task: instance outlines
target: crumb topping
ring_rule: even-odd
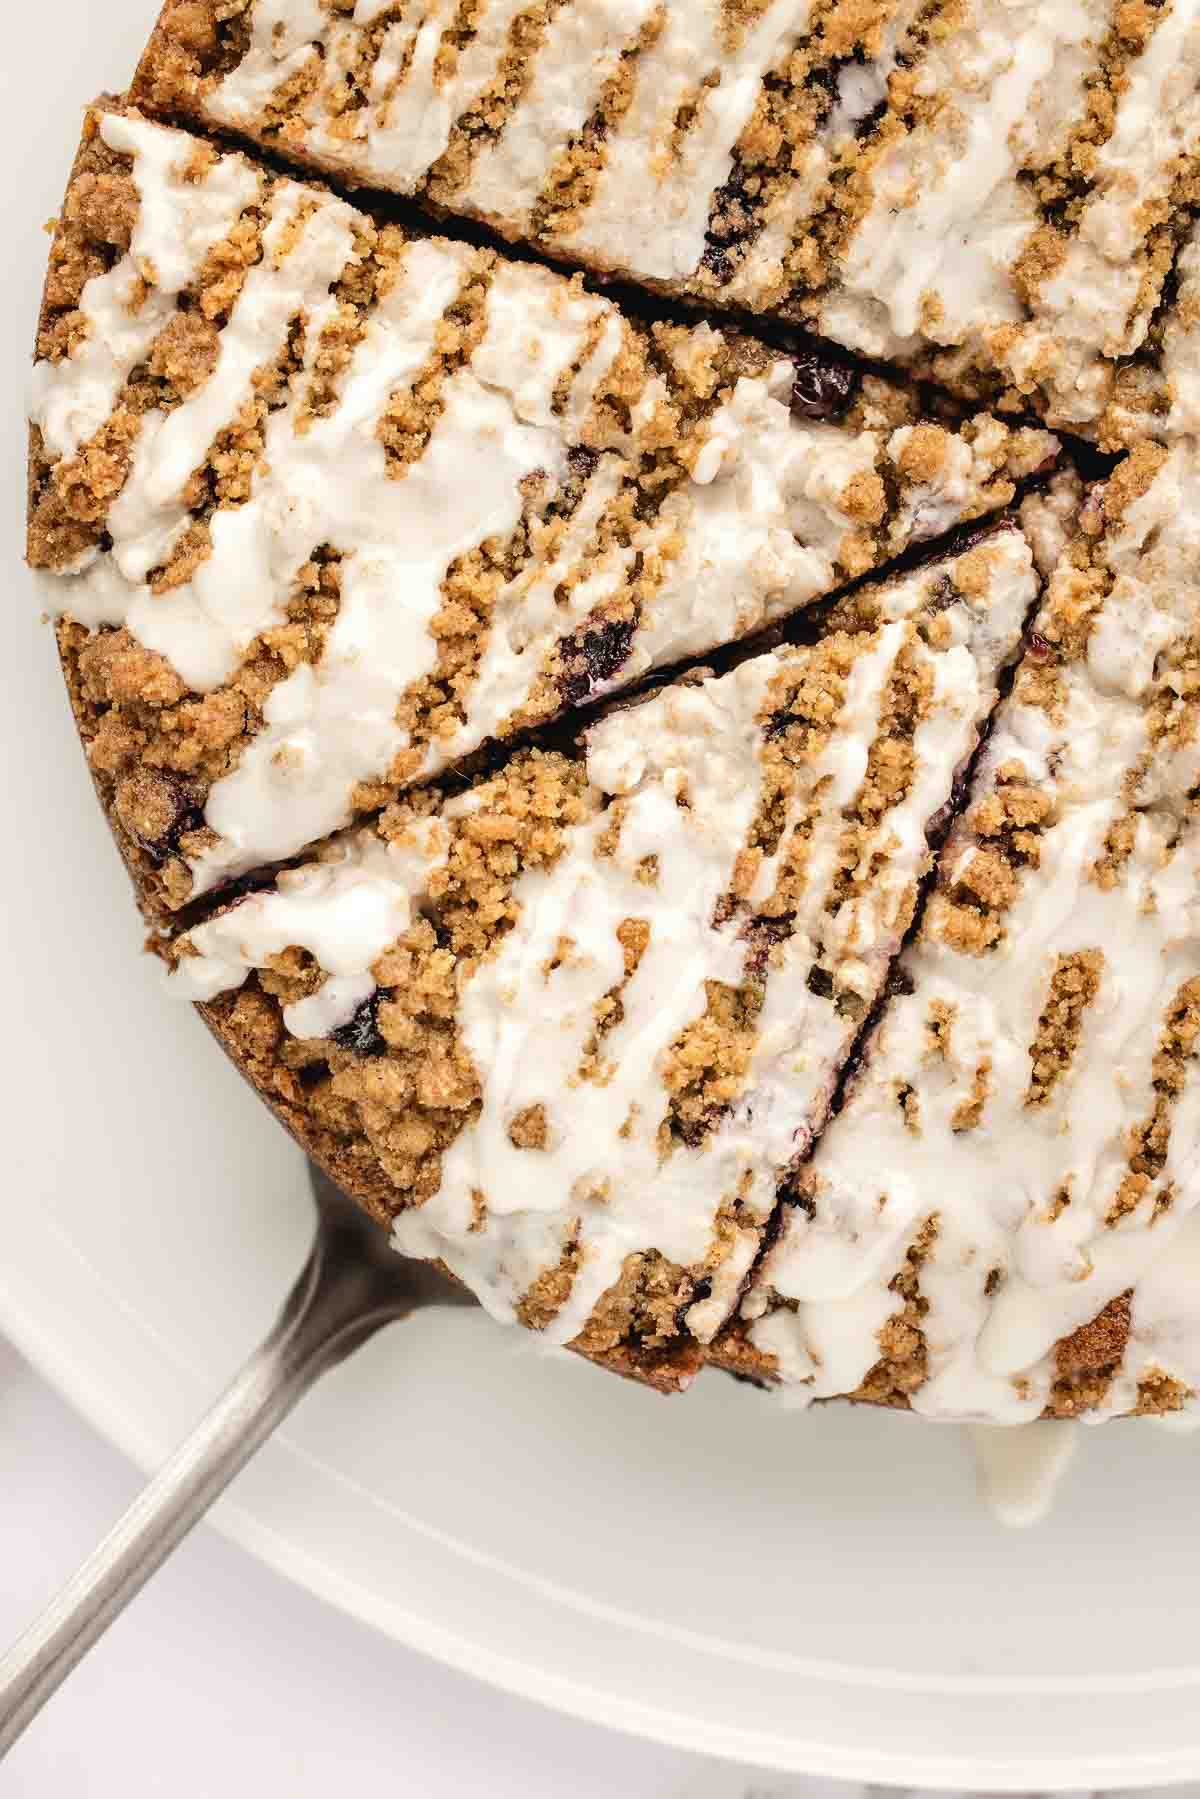
[[[192,924],[157,941],[173,972],[286,1123],[394,1230],[399,1248],[446,1262],[500,1315],[663,1386],[686,1384],[704,1355],[796,1391],[1004,1422],[1188,1410],[1200,1377],[1187,1338],[1200,984],[1190,906],[1200,868],[1200,639],[1193,614],[1200,266],[1187,7],[1095,0],[1050,15],[1027,0],[819,0],[802,18],[781,0],[664,6],[657,0],[441,0],[419,26],[398,5],[279,10],[263,0],[168,0],[136,88],[146,109],[267,145],[269,165],[110,104],[92,110],[54,238],[33,381],[29,539],[92,771],[149,915]],[[879,585],[860,578],[908,548],[1006,505],[1056,457],[1056,440],[793,342],[785,353],[730,325],[659,323],[539,264],[414,231],[278,171],[288,160],[472,216],[549,255],[741,317],[760,311],[936,381],[972,406],[1040,416],[1122,454],[1073,517],[1078,481],[1037,482],[1021,522]],[[800,644],[685,678],[570,744],[540,727],[641,677],[783,621]]]
[[[1017,532],[997,534],[986,593],[947,595],[944,563],[859,595],[856,614],[815,644],[750,657],[727,675],[682,682],[594,727],[577,753],[521,751],[456,794],[429,789],[393,800],[373,827],[333,839],[319,857],[196,926],[168,949],[179,990],[206,1002],[218,1029],[320,1155],[334,1161],[355,1144],[362,1188],[391,1214],[399,1247],[446,1262],[500,1314],[603,1358],[619,1351],[645,1370],[674,1366],[711,1339],[733,1310],[783,1179],[822,1124],[840,1071],[889,970],[925,860],[928,820],[946,802],[953,767],[969,750],[1035,589],[1028,549]],[[901,779],[885,750],[903,744]]]
[[[878,1380],[878,1344],[888,1373],[905,1372],[904,1403],[930,1417],[985,1417],[995,1422],[1178,1409],[1194,1392],[1185,1291],[1196,1230],[1184,1195],[1196,1142],[1199,951],[1190,913],[1199,861],[1193,683],[1193,449],[1149,445],[1085,500],[1078,536],[1059,561],[1027,637],[1010,696],[1000,706],[965,803],[939,856],[936,888],[837,1114],[813,1152],[806,1209],[793,1208],[748,1300],[737,1356],[742,1367],[757,1348],[776,1378],[818,1398]],[[929,1193],[952,1193],[921,1268],[920,1349],[909,1296],[896,1308],[895,1269],[905,1281],[909,1236]]]

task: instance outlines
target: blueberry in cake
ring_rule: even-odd
[[[498,1316],[668,1391],[710,1362],[804,1403],[846,1397],[987,1423],[1188,1411],[1199,1388],[1200,976],[1195,833],[1200,733],[1200,29],[1194,0],[814,0],[430,0],[167,0],[129,97],[92,108],[54,242],[34,374],[29,543],[92,772],[175,992],[190,999],[287,1128],[416,1255],[441,1261]]]

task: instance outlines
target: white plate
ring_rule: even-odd
[[[1092,1433],[1054,1520],[1024,1537],[1004,1533],[977,1508],[969,1463],[956,1433],[846,1409],[791,1417],[751,1391],[711,1376],[685,1401],[664,1401],[565,1358],[544,1359],[478,1315],[453,1313],[396,1329],[327,1383],[241,1480],[218,1522],[274,1564],[360,1617],[458,1667],[561,1708],[674,1743],[781,1768],[914,1783],[1003,1788],[1129,1784],[1200,1775],[1200,1576],[1195,1499],[1200,1445],[1127,1425]],[[20,430],[12,414],[4,442],[6,562],[4,764],[8,772],[0,957],[9,1186],[0,1274],[0,1323],[111,1437],[147,1466],[162,1456],[257,1338],[300,1260],[309,1221],[300,1160],[188,1013],[164,999],[138,950],[130,897],[84,778],[51,650],[19,571]],[[59,0],[43,27],[26,8],[7,26],[2,123],[10,269],[0,299],[15,410],[44,249],[37,227],[60,197],[79,103],[103,84],[119,85],[145,32],[150,0]]]

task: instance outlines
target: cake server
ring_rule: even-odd
[[[152,1479],[114,1529],[0,1664],[0,1758],[5,1754],[76,1665],[207,1511],[247,1461],[323,1374],[347,1358],[385,1326],[422,1307],[474,1305],[472,1296],[426,1265],[405,1260],[390,1250],[385,1232],[310,1163],[318,1221],[310,1254],[270,1333],[201,1422]]]

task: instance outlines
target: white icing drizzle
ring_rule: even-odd
[[[763,210],[760,228],[725,291],[731,303],[754,307],[790,284],[783,263],[817,204],[824,198],[832,161],[839,149],[845,150],[856,125],[887,98],[889,78],[895,68],[899,51],[920,11],[924,0],[893,0],[882,27],[878,52],[871,61],[847,60],[837,72],[837,100],[810,140],[793,150],[792,179],[782,185]]]
[[[890,0],[854,57],[834,63],[835,100],[791,151],[788,173],[753,220],[724,290],[729,303],[773,309],[804,293],[806,256],[793,256],[811,216],[829,207],[831,174],[851,167],[868,200],[818,295],[814,315],[822,333],[870,356],[926,360],[931,346],[942,350],[941,373],[990,365],[1028,394],[1041,389],[1055,423],[1093,426],[1114,400],[1113,361],[1142,345],[1161,284],[1155,230],[1171,208],[1174,181],[1200,146],[1200,0],[1172,0],[1155,11],[1143,45],[1127,57],[1113,86],[1113,129],[1099,144],[1088,121],[1088,83],[1105,80],[1100,47],[1114,26],[1113,0],[967,0],[948,30],[924,31],[919,0]],[[605,135],[589,200],[554,246],[603,269],[697,291],[710,213],[768,76],[809,33],[811,7],[774,0],[732,37],[723,0],[672,0],[657,32],[630,60],[633,99]],[[324,54],[318,85],[289,124],[289,147],[322,164],[404,193],[418,190],[446,147],[453,121],[466,115],[498,68],[515,15],[515,0],[481,0],[467,45],[444,61],[450,0],[420,0],[389,27],[365,105],[346,111],[343,73],[363,55],[363,32],[379,9],[360,5],[349,19],[308,4],[281,11],[281,0],[254,0],[249,53],[198,106],[211,120],[261,134],[272,94]],[[569,0],[550,18],[524,88],[495,139],[479,152],[453,203],[518,236],[617,64],[656,15],[652,0]],[[1062,232],[1065,255],[1041,277],[1021,260],[1045,222],[1033,178],[1066,156],[1080,126],[1089,151],[1079,216],[1048,222]],[[891,107],[883,147],[865,139],[860,164],[854,134],[878,107]],[[1162,426],[1154,411],[1125,423]]]
[[[205,101],[205,111],[215,122],[252,132],[273,95],[311,61],[319,43],[325,52],[322,78],[304,107],[305,122],[297,147],[323,167],[354,170],[365,162],[375,177],[396,191],[411,193],[448,147],[452,125],[478,101],[497,74],[513,22],[524,0],[485,0],[478,8],[470,38],[454,52],[448,68],[446,34],[457,11],[454,0],[419,0],[387,27],[365,103],[355,110],[347,133],[345,113],[335,98],[362,45],[362,33],[384,9],[381,0],[361,1],[351,17],[338,22],[319,8],[284,6],[287,33],[276,37],[281,12],[278,4],[257,4],[252,11],[251,43],[246,55]],[[337,129],[327,121],[336,114]]]
[[[913,625],[954,563],[936,565],[882,589],[882,621],[862,638],[828,743],[798,775],[779,848],[761,864],[749,903],[750,913],[769,896],[792,830],[813,828],[793,936],[777,945],[741,1094],[699,1143],[659,1139],[671,1105],[664,1060],[682,1031],[705,1011],[711,981],[739,987],[756,952],[742,912],[720,912],[759,802],[763,714],[771,681],[804,649],[753,658],[725,677],[673,688],[598,725],[587,738],[587,774],[597,795],[619,797],[624,813],[614,849],[597,848],[612,822],[607,810],[570,829],[554,866],[524,872],[514,888],[518,919],[493,956],[462,976],[457,1023],[482,1085],[482,1111],[444,1151],[439,1192],[396,1222],[396,1245],[407,1254],[442,1257],[500,1318],[513,1319],[522,1298],[576,1240],[581,1260],[569,1296],[545,1331],[550,1341],[572,1341],[633,1253],[653,1249],[684,1267],[702,1267],[723,1210],[741,1201],[708,1293],[689,1310],[691,1331],[708,1341],[729,1314],[774,1201],[777,1178],[807,1146],[855,1033],[857,1014],[813,993],[807,980],[819,956],[837,990],[872,1004],[903,930],[903,906],[926,861],[924,826],[947,798],[954,768],[968,750],[1036,587],[1028,549],[1016,531],[994,536],[990,591],[949,605],[939,648],[925,645]],[[902,653],[924,663],[932,677],[930,703],[914,738],[914,777],[863,847],[879,875],[860,897],[830,905],[844,812],[861,789],[889,680]],[[175,982],[203,998],[233,986],[282,946],[298,888],[290,878],[281,909],[273,892],[249,897],[192,936]],[[369,830],[350,837],[329,881],[330,905],[337,903],[349,867],[357,891],[363,874],[403,885],[406,905],[420,911],[442,840],[435,822],[405,851],[381,851]],[[515,1116],[544,1107],[546,1145],[520,1150],[508,1135]],[[617,928],[628,918],[646,921],[647,945],[628,976]],[[599,1001],[619,988],[622,1014],[588,1060]],[[484,804],[478,787],[445,803],[440,817],[452,825]],[[378,935],[331,971],[354,977],[381,953]],[[336,989],[328,1014],[343,1023],[358,986]],[[306,946],[319,934],[306,912]],[[657,880],[644,875],[649,856],[657,859]]]
[[[403,695],[438,665],[435,623],[451,564],[486,542],[503,542],[529,507],[526,560],[498,593],[460,727],[428,742],[418,772],[431,775],[519,718],[558,641],[578,631],[594,609],[628,591],[638,556],[662,571],[623,660],[596,692],[765,624],[836,586],[844,541],[859,531],[855,487],[884,473],[897,500],[872,553],[890,554],[971,514],[1011,451],[1011,435],[995,421],[974,420],[967,435],[944,434],[940,473],[921,483],[904,476],[900,462],[912,429],[890,430],[882,409],[864,401],[867,428],[806,422],[790,414],[791,363],[740,379],[704,425],[693,469],[649,521],[600,555],[596,530],[636,468],[667,392],[662,375],[646,376],[626,426],[595,401],[630,333],[617,308],[546,269],[500,261],[490,270],[483,334],[468,364],[444,376],[429,442],[415,463],[391,469],[378,429],[387,409],[429,362],[447,311],[470,273],[483,277],[477,251],[441,240],[411,242],[318,417],[305,410],[339,306],[335,285],[355,267],[360,216],[345,202],[290,181],[274,182],[264,200],[243,158],[222,157],[207,176],[228,227],[236,207],[256,198],[265,205],[261,260],[250,269],[219,337],[215,368],[173,410],[145,416],[126,482],[105,523],[112,544],[42,582],[51,609],[91,626],[122,625],[201,694],[230,681],[260,634],[284,623],[302,568],[322,548],[339,557],[340,609],[316,664],[304,663],[269,693],[257,733],[207,796],[204,819],[219,841],[193,861],[194,892],[294,853],[351,822],[355,786],[385,776],[411,742],[396,714]],[[150,586],[193,522],[187,490],[300,325],[301,365],[267,427],[245,502],[217,508],[208,521],[211,550],[187,579],[162,592]],[[133,155],[144,211],[135,241],[138,253],[182,279],[216,229],[213,208],[174,193],[195,141],[131,116],[105,121],[114,146]],[[79,357],[46,376],[55,398],[38,416],[95,411],[95,367],[129,360],[120,319],[111,356],[100,313]],[[604,446],[584,477],[576,513],[551,532],[538,515],[560,495],[573,443]],[[670,353],[701,366],[722,340],[702,325]],[[169,235],[176,210],[187,253]]]
[[[297,185],[285,184],[275,194],[262,240],[262,262],[250,270],[220,339],[219,360],[212,376],[170,414],[152,413],[144,421],[126,487],[110,511],[108,523],[113,558],[127,582],[143,583],[152,570],[166,563],[191,519],[184,490],[211,446],[253,395],[255,374],[283,351],[291,322],[300,317],[316,338],[334,307],[328,296],[331,280],[344,270],[353,252],[351,209],[324,204],[307,220],[302,209],[313,198]],[[157,635],[169,658],[194,686],[209,686],[231,672],[244,643],[234,637],[217,667],[190,663],[188,649],[152,615],[130,625],[148,643]],[[160,610],[160,597],[141,601],[150,615]]]
[[[283,183],[276,193],[264,241],[264,260],[251,272],[221,340],[221,353],[214,372],[172,416],[150,415],[125,489],[111,512],[112,552],[95,558],[77,577],[55,583],[54,607],[90,625],[123,624],[148,647],[159,651],[193,688],[205,692],[230,677],[250,642],[270,624],[283,622],[283,604],[297,569],[321,539],[310,537],[296,555],[298,499],[270,472],[258,474],[250,504],[214,514],[211,524],[213,553],[189,582],[164,594],[152,594],[145,577],[171,546],[187,517],[181,490],[221,427],[233,422],[254,371],[278,353],[289,320],[308,314],[315,328],[306,333],[304,374],[310,374],[331,286],[345,268],[352,251],[352,209],[330,200],[308,218],[289,252],[278,259],[271,249],[281,245],[305,190]],[[120,143],[146,147],[138,166],[161,160],[163,129],[135,119],[116,120],[130,135]],[[287,453],[299,391],[293,391],[292,404],[271,422],[271,447],[276,455]]]
[[[970,1439],[976,1461],[980,1495],[997,1521],[1011,1528],[1026,1528],[1043,1521],[1048,1516],[1058,1490],[1077,1452],[1079,1425],[1070,1421],[1048,1420],[1018,1428],[988,1425],[970,1426]]]
[[[577,289],[547,269],[503,262],[496,270],[487,297],[487,330],[472,359],[472,372],[480,382],[508,393],[515,413],[524,422],[552,431],[582,424],[591,407],[598,386],[608,372],[620,346],[619,319],[610,303]],[[581,365],[566,402],[569,420],[552,408],[557,384],[577,364]],[[599,333],[595,351],[584,360],[591,332]],[[617,332],[604,328],[617,323]]]
[[[893,545],[925,541],[940,535],[961,521],[988,476],[1003,469],[1007,445],[1007,431],[997,418],[977,415],[971,438],[956,436],[948,437],[939,467],[926,481],[901,481],[902,495],[890,532]],[[887,459],[895,471],[901,469],[904,451],[918,427],[904,426],[891,433],[886,445]]]
[[[927,1373],[909,1403],[927,1417],[1016,1424],[1037,1418],[1051,1399],[1056,1345],[1132,1290],[1132,1327],[1121,1367],[1094,1411],[1101,1417],[1133,1407],[1141,1379],[1160,1375],[1192,1387],[1200,1351],[1180,1300],[1179,1265],[1192,1266],[1200,1157],[1200,1070],[1186,1060],[1169,1108],[1170,1134],[1158,1166],[1112,1210],[1129,1171],[1135,1132],[1155,1112],[1155,1057],[1169,1011],[1185,982],[1200,978],[1200,836],[1185,798],[1200,777],[1200,750],[1185,730],[1180,744],[1152,746],[1145,728],[1150,697],[1171,697],[1176,676],[1156,659],[1194,632],[1200,480],[1192,448],[1176,447],[1150,487],[1110,530],[1103,551],[1114,581],[1083,658],[1060,666],[1061,708],[1051,716],[1016,690],[994,727],[976,787],[976,799],[1017,769],[1054,807],[1003,918],[1004,937],[984,954],[958,949],[936,894],[921,936],[903,960],[914,991],[892,1000],[845,1106],[814,1154],[813,1216],[794,1209],[748,1304],[752,1339],[810,1399],[854,1390],[880,1356],[878,1330],[904,1303],[889,1286],[922,1224],[936,1216],[938,1231],[919,1268]],[[1073,1051],[1046,1094],[1031,1105],[1032,1048],[1060,958],[1089,953],[1100,957],[1097,993],[1081,1008]],[[1127,779],[1133,783],[1132,849],[1109,884],[1093,878],[1111,827],[1127,812]],[[986,847],[972,837],[968,812],[943,853],[942,884],[952,890]],[[925,1031],[935,1002],[949,1020],[940,1050],[931,1048]],[[1075,578],[1068,562],[1051,586],[1046,618]],[[961,1115],[983,1076],[979,1117]]]
[[[874,471],[880,439],[870,431],[853,436],[835,426],[802,422],[790,417],[786,401],[791,379],[791,365],[780,363],[766,380],[739,379],[730,399],[713,415],[709,436],[697,462],[692,482],[666,499],[653,536],[679,545],[645,614],[634,650],[636,670],[682,654],[700,653],[714,642],[751,631],[835,586],[835,561],[839,546],[853,524],[843,496],[856,476]]]
[[[836,68],[836,100],[821,128],[822,135],[833,145],[842,145],[859,123],[888,101],[889,80],[896,67],[902,47],[908,47],[910,30],[921,15],[923,0],[887,0],[884,17],[880,26],[878,51],[868,60],[850,59]]]
[[[601,459],[552,559],[536,562],[508,582],[496,599],[490,630],[472,692],[468,719],[457,733],[428,748],[424,770],[433,773],[473,750],[520,709],[543,662],[548,643],[579,625],[594,608],[620,591],[636,553],[634,546],[612,549],[602,558],[589,554],[595,530],[608,504],[616,497],[627,471],[624,459],[610,453]],[[571,575],[580,575],[563,600],[561,591]]]
[[[1130,1334],[1125,1356],[1108,1392],[1102,1416],[1121,1416],[1133,1410],[1138,1402],[1141,1382],[1167,1374],[1191,1392],[1200,1392],[1200,1333],[1196,1326],[1196,1296],[1200,1289],[1200,1211],[1193,1210],[1169,1242],[1164,1243],[1139,1280],[1131,1301]],[[1193,1431],[1200,1428],[1200,1409],[1194,1403],[1179,1411],[1164,1414],[1152,1421],[1169,1428]]]
[[[725,14],[720,0],[691,0],[691,4],[667,7],[662,32],[638,59],[635,92],[630,106],[606,140],[605,159],[590,204],[578,229],[564,240],[564,248],[609,266],[631,267],[643,278],[669,281],[692,275],[703,253],[712,194],[728,179],[735,145],[753,110],[763,77],[805,32],[809,11],[807,0],[771,0],[731,49],[724,38]],[[671,145],[677,112],[687,103],[696,104],[696,115],[675,154]]]
[[[454,121],[472,108],[497,74],[514,18],[521,11],[521,0],[490,0],[477,11],[473,35],[459,51],[448,76],[443,68],[444,32],[455,16],[452,0],[427,0],[426,4],[408,11],[391,27],[374,71],[371,100],[358,122],[372,166],[386,168],[399,189],[409,192],[446,150]],[[310,141],[319,153],[337,162],[348,155],[337,136],[317,125]]]
[[[300,1038],[327,1036],[348,1021],[377,988],[370,967],[411,924],[410,891],[395,874],[395,861],[384,844],[364,835],[341,848],[336,859],[281,873],[274,888],[216,916],[191,932],[190,943],[196,954],[183,957],[168,977],[168,988],[178,996],[201,1003],[242,984],[251,971],[292,946],[308,951],[329,976],[313,995],[283,1009],[286,1028]]]
[[[1112,133],[1097,149],[1088,171],[1089,190],[1060,262],[1028,296],[1018,292],[1012,273],[1040,220],[1031,191],[1016,179],[1022,166],[1049,167],[1083,118],[1084,82],[1097,73],[1097,47],[1109,23],[1109,8],[1096,0],[1076,0],[1048,11],[1029,0],[974,0],[969,13],[943,45],[925,51],[918,73],[919,92],[942,100],[933,117],[897,139],[871,168],[872,204],[851,238],[819,317],[825,333],[870,355],[912,356],[923,338],[1000,366],[1025,392],[1042,383],[1055,421],[1084,426],[1098,419],[1112,395],[1112,360],[1139,348],[1158,295],[1158,283],[1146,281],[1148,236],[1177,174],[1200,140],[1200,37],[1195,0],[1162,8],[1144,49],[1130,60],[1119,91]]]
[[[199,865],[197,885],[201,891],[223,877],[289,854],[349,821],[349,796],[358,781],[384,770],[406,739],[394,716],[398,696],[409,683],[434,667],[437,647],[429,629],[450,563],[482,540],[509,535],[522,514],[519,483],[539,467],[559,474],[562,454],[553,436],[514,423],[508,404],[464,372],[453,376],[443,390],[444,410],[422,458],[400,482],[387,476],[382,446],[360,434],[357,457],[340,462],[344,488],[311,495],[314,504],[334,502],[336,515],[319,516],[318,543],[333,535],[343,545],[362,544],[341,561],[341,608],[319,664],[303,666],[272,692],[264,710],[265,727],[247,748],[237,769],[212,790],[205,814],[224,842]],[[361,536],[347,528],[347,492],[359,510]],[[297,441],[309,451],[321,425]],[[345,427],[350,395],[334,417]],[[305,474],[319,475],[319,465],[306,461]]]
[[[62,603],[74,616],[120,618],[201,690],[229,677],[249,642],[272,622],[279,622],[301,567],[322,543],[340,550],[341,608],[318,666],[304,665],[271,692],[263,726],[235,769],[209,795],[206,818],[223,841],[196,866],[196,891],[255,865],[284,856],[348,822],[350,792],[358,780],[382,772],[406,740],[394,717],[399,693],[435,663],[436,643],[429,630],[449,562],[486,538],[510,533],[522,513],[521,481],[539,468],[558,478],[564,450],[558,435],[519,424],[506,400],[462,370],[445,382],[442,411],[423,456],[401,479],[391,478],[376,427],[391,394],[410,382],[428,358],[439,320],[457,290],[472,253],[454,245],[417,243],[409,246],[399,280],[374,312],[340,386],[338,406],[299,432],[295,416],[306,384],[295,383],[291,404],[273,417],[250,501],[212,518],[213,553],[186,585],[156,597],[143,585],[117,585],[125,545],[72,584]],[[316,275],[326,288],[344,260],[340,253]],[[318,345],[310,333],[306,364]]]
[[[42,432],[49,453],[69,459],[104,425],[125,382],[173,316],[178,296],[198,275],[210,250],[229,234],[242,212],[256,202],[260,179],[243,157],[218,157],[198,181],[186,178],[200,148],[196,139],[182,132],[142,128],[136,121],[109,114],[102,117],[101,134],[110,148],[131,155],[139,208],[129,252],[107,273],[88,280],[78,304],[88,330],[73,355],[56,364],[41,361],[34,369],[31,416]]]
[[[1143,290],[1147,222],[1167,200],[1173,180],[1200,143],[1200,7],[1195,0],[1171,0],[1144,49],[1128,66],[1111,136],[1097,148],[1090,194],[1061,264],[1036,293],[1035,324],[1023,333],[1023,347],[1014,357],[1034,356],[1048,348],[1060,359],[1055,388],[1064,395],[1063,418],[1086,420],[1095,415],[1106,393],[1106,372],[1100,359],[1129,354],[1141,345],[1159,291],[1156,283]]]
[[[205,101],[205,112],[217,123],[253,131],[277,90],[297,77],[320,54],[316,46],[331,23],[321,0],[256,0],[251,13],[252,36],[248,51],[235,70]]]
[[[560,1343],[574,1338],[630,1253],[653,1246],[684,1266],[703,1260],[721,1198],[732,1201],[760,1158],[744,1131],[724,1132],[706,1149],[678,1145],[664,1161],[657,1140],[669,1104],[660,1061],[681,1030],[704,1011],[706,979],[738,984],[746,954],[733,926],[715,928],[711,921],[756,807],[759,782],[753,721],[774,666],[769,659],[738,680],[677,692],[592,733],[588,769],[598,787],[621,792],[629,809],[614,856],[602,861],[594,849],[606,819],[575,833],[563,858],[550,873],[531,872],[518,882],[519,923],[462,993],[460,1033],[483,1081],[483,1116],[459,1135],[443,1160],[442,1189],[417,1212],[396,1221],[395,1243],[408,1254],[446,1255],[494,1314],[511,1320],[515,1302],[558,1258],[576,1208],[586,1249],[582,1268],[548,1335]],[[597,1001],[624,978],[623,952],[615,930],[626,917],[646,919],[651,937],[638,969],[623,988],[624,1019],[602,1043],[607,1080],[577,1080]],[[512,1146],[508,1122],[528,1105],[544,1103],[551,1126],[546,1149],[530,1153]],[[471,1194],[484,1193],[489,1223],[472,1243]],[[638,864],[657,854],[663,875],[652,889],[637,880]],[[564,935],[572,940],[571,954],[552,974],[540,975]],[[747,1269],[756,1237],[746,1230],[736,1277]],[[763,1217],[761,1193],[753,1194],[748,1215]],[[685,782],[691,809],[675,803]]]
[[[1007,433],[996,421],[982,422],[974,441],[947,437],[942,467],[929,484],[914,483],[900,474],[900,459],[913,428],[905,426],[887,434],[868,429],[852,436],[838,426],[792,418],[786,403],[792,380],[792,365],[780,361],[763,380],[740,379],[730,399],[717,410],[690,484],[668,498],[660,513],[655,539],[679,538],[663,580],[646,611],[624,676],[757,629],[813,600],[838,584],[837,558],[846,536],[856,529],[850,497],[857,479],[885,469],[902,497],[887,526],[887,554],[936,535],[969,513],[973,499],[1002,464]]]
[[[821,311],[821,329],[870,355],[910,353],[920,330],[938,342],[959,343],[965,334],[1022,318],[1010,277],[1010,270],[1038,218],[1032,199],[1015,179],[1025,151],[1026,120],[1038,122],[1038,143],[1053,120],[1045,116],[1050,103],[1067,112],[1079,106],[1084,68],[1079,49],[1104,30],[1106,8],[1095,0],[1066,0],[1049,10],[1039,0],[973,0],[963,20],[943,44],[931,46],[919,66],[919,93],[943,100],[931,119],[899,137],[870,167],[871,206],[855,230],[841,260],[838,283]]]
[[[552,19],[535,63],[528,92],[496,142],[477,157],[456,202],[485,216],[504,217],[510,229],[524,229],[556,156],[587,121],[620,56],[653,14],[657,0],[591,0],[585,5],[566,5]]]
[[[1038,571],[1045,579],[1050,577],[1072,538],[1083,491],[1079,476],[1072,467],[1057,472],[1044,489],[1028,494],[1018,508],[1022,529],[1031,548]]]
[[[1178,257],[1176,265],[1177,284],[1176,299],[1163,328],[1162,367],[1171,401],[1166,430],[1170,436],[1200,436],[1200,232],[1194,229]],[[1154,421],[1146,421],[1144,428],[1152,432]]]
[[[202,102],[207,119],[252,133],[260,129],[274,95],[322,59],[319,77],[292,124],[288,143],[323,167],[351,170],[395,191],[414,192],[448,147],[452,126],[477,102],[498,72],[520,0],[481,0],[466,44],[445,65],[446,31],[454,16],[452,0],[420,0],[387,28],[364,103],[348,115],[341,99],[346,70],[354,64],[379,7],[359,5],[350,19],[335,20],[312,3],[290,8],[280,0],[255,0],[248,52]],[[666,8],[658,38],[639,53],[633,106],[606,143],[606,166],[580,242],[596,249],[601,261],[622,262],[631,243],[643,246],[638,272],[668,277],[692,272],[702,251],[711,193],[728,177],[733,147],[753,108],[763,75],[804,31],[809,10],[775,0],[730,48],[721,0],[694,0]],[[523,230],[556,158],[585,124],[622,52],[633,46],[656,10],[655,0],[574,0],[551,17],[523,93],[495,142],[482,148],[455,200],[466,210],[502,221],[508,232]],[[702,102],[676,159],[669,148],[675,114],[698,91]]]

